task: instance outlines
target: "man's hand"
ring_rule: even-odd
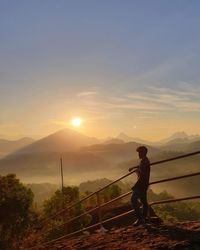
[[[139,171],[138,167],[130,167],[129,170],[129,172],[133,171],[135,169],[136,174],[139,175]]]
[[[131,172],[134,168],[135,167],[131,167],[130,169],[129,167],[129,172]]]

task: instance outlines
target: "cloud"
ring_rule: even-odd
[[[177,111],[188,112],[200,112],[200,97],[199,99],[200,93],[200,87],[196,86],[195,87],[191,84],[187,83],[183,83],[180,85],[175,89],[164,88],[160,88],[150,87],[149,89],[154,92],[149,94],[154,97],[158,103],[159,102],[165,105],[171,103],[171,104]]]
[[[98,92],[94,91],[84,91],[86,92],[81,92],[77,94],[78,97],[82,97],[93,96],[98,94]]]
[[[172,110],[173,108],[174,107],[167,106],[161,105],[163,106],[156,104],[158,103],[151,102],[151,104],[149,101],[147,106],[147,102],[145,102],[138,100],[127,100],[126,102],[122,103],[114,103],[104,102],[103,105],[108,109],[115,109],[132,110],[144,110],[157,111]]]
[[[111,97],[108,102],[104,102],[104,106],[111,108],[139,110],[145,112],[151,112],[156,113],[164,111],[165,112],[174,110],[175,111],[185,112],[187,111],[200,112],[200,102],[199,98],[200,94],[200,87],[192,88],[191,84],[187,84],[185,83],[182,87],[178,89],[162,88],[151,86],[145,88],[144,91],[135,91],[124,95],[120,97]]]
[[[9,122],[11,123],[0,123],[0,127],[1,129],[10,128],[14,128],[19,126],[21,124],[15,123]]]
[[[200,87],[196,86],[194,88],[193,84],[185,82],[180,82],[172,88],[152,85],[144,87],[142,86],[143,90],[136,88],[134,90],[127,92],[125,90],[121,91],[113,89],[107,92],[87,91],[78,93],[74,98],[70,106],[80,113],[83,118],[88,120],[88,122],[92,122],[96,120],[125,119],[129,116],[134,116],[134,119],[154,118],[159,119],[159,117],[179,113],[179,114],[193,112],[200,113]],[[66,121],[51,121],[55,124],[60,125],[66,124]]]

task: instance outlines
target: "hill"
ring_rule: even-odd
[[[181,152],[185,152],[194,151],[200,150],[200,140],[198,140],[192,141],[187,138],[178,138],[174,139],[161,146],[160,145],[160,149],[167,151]]]
[[[114,228],[104,233],[99,230],[98,229],[95,233],[88,236],[83,234],[83,235],[74,237],[68,239],[64,237],[57,241],[44,245],[35,241],[35,246],[39,244],[39,249],[52,250],[63,249],[86,250],[84,249],[93,250],[101,249],[104,250],[116,249],[121,250],[139,250],[137,249],[149,250],[153,249],[158,250],[166,249],[171,250],[181,250],[192,249],[196,250],[200,249],[200,222],[191,222],[181,222],[173,224],[166,224],[154,225],[149,224],[136,227],[131,226],[119,228]],[[26,247],[21,249],[26,249],[30,247],[31,241],[27,239]]]
[[[175,142],[180,143],[188,143],[200,140],[200,135],[197,134],[193,135],[189,135],[183,131],[179,131],[181,132],[177,132],[166,138],[159,141],[154,144],[159,145],[163,145],[173,143]]]
[[[125,143],[123,140],[115,138],[111,138],[103,142],[105,144],[121,144]]]
[[[153,146],[157,147],[160,146],[164,146],[172,143],[173,145],[175,142],[180,143],[189,143],[200,140],[200,135],[197,134],[189,135],[183,131],[179,131],[174,133],[168,137],[154,142],[146,140],[136,137],[131,137],[126,134],[122,132],[117,136],[114,138],[109,138],[115,140],[113,139],[121,140],[125,142],[135,142],[139,143]]]
[[[86,136],[69,129],[64,129],[39,140],[7,156],[0,160],[0,170],[1,174],[15,173],[19,178],[28,183],[33,182],[58,182],[60,174],[60,157],[62,154],[63,160],[63,166],[67,181],[70,185],[79,183],[86,180],[100,178],[107,176],[109,178],[116,178],[120,175],[119,169],[116,165],[116,163],[138,158],[137,157],[136,149],[140,144],[133,142],[118,144],[96,144],[100,142],[97,139]],[[160,151],[155,148],[149,147],[150,152],[155,152]]]
[[[49,199],[55,192],[58,188],[61,188],[57,185],[48,183],[41,183],[35,184],[37,183],[33,183],[31,184],[26,184],[26,187],[31,189],[34,195],[34,204],[36,207],[36,209],[41,209],[41,208],[43,204],[44,200]]]
[[[93,137],[89,137],[70,129],[64,129],[56,132],[35,142],[28,146],[16,152],[18,154],[36,153],[51,152],[60,152],[58,153],[67,152],[71,152],[80,149],[80,147],[87,146],[100,143],[99,142],[99,140]]]
[[[96,138],[86,136],[69,129],[65,129],[56,132],[14,152],[1,159],[0,160],[0,173],[2,174],[15,173],[22,181],[30,183],[30,182],[41,183],[39,182],[60,183],[60,156],[62,155],[63,159],[64,179],[68,186],[89,180],[106,177],[110,179],[114,179],[128,172],[128,167],[137,165],[139,161],[136,148],[142,144],[136,142],[118,143],[119,141],[114,140],[115,144],[111,139],[110,143],[106,143],[100,144]],[[194,157],[168,163],[162,165],[162,167],[158,166],[153,167],[151,174],[151,179],[155,180],[159,178],[169,177],[172,175],[178,175],[185,174],[192,171],[199,171],[199,156]],[[184,151],[180,152],[175,146],[170,146],[168,150],[161,147],[159,148],[147,145],[151,162],[155,161],[170,158],[189,151],[199,150],[200,141],[195,141],[185,144],[181,144]],[[193,186],[188,189],[194,189]]]
[[[80,192],[84,193],[84,192],[88,191],[90,192],[94,192],[107,185],[111,183],[114,180],[110,180],[106,178],[101,178],[103,179],[99,179],[87,181],[80,183],[79,188]],[[125,183],[122,181],[120,181],[115,184],[116,185],[118,185],[123,193],[127,192],[131,190],[131,185],[127,184],[129,183]]]
[[[50,153],[43,153],[37,154],[14,154],[0,160],[0,171],[2,175],[10,173],[14,173],[24,182],[31,182],[36,183],[45,182],[56,183],[60,183],[60,154],[56,152]],[[104,160],[104,159],[91,154],[92,153],[70,152],[66,152],[62,153],[63,161],[63,165],[64,177],[65,183],[72,185],[78,182],[85,181],[85,178],[89,179],[99,175],[97,174],[109,167],[109,163]],[[88,174],[93,173],[93,177]]]
[[[141,144],[140,144],[136,142],[127,142],[129,143],[117,144],[102,144],[94,145],[87,147],[82,148],[81,151],[84,152],[89,152],[93,154],[104,158],[114,163],[119,163],[125,161],[131,160],[132,159],[136,159],[138,158],[136,150]],[[161,150],[151,146],[148,146],[149,151],[149,155],[150,154],[154,155],[160,152]]]
[[[162,179],[170,178],[183,175],[199,172],[199,168],[200,154],[194,156],[168,162],[161,164],[155,165],[151,167],[151,172],[150,181],[156,181]],[[154,191],[159,192],[163,190],[167,190],[170,193],[176,196],[195,195],[199,195],[199,191],[198,191],[197,187],[200,181],[200,176],[196,176],[192,178],[188,178],[176,181],[168,182],[160,184],[153,185],[152,187]],[[171,158],[175,157],[191,152],[195,151],[194,148],[196,147],[190,147],[194,150],[190,150],[184,152],[162,151],[158,151],[158,153],[153,155],[154,154],[149,154],[150,162],[154,162]],[[121,169],[121,171],[135,165],[135,160],[130,160],[132,161],[127,161],[119,163],[117,167]],[[134,180],[133,176],[127,180],[135,181]]]
[[[91,137],[86,136],[79,133],[73,130],[68,129],[64,129],[56,132],[14,152],[1,159],[0,160],[0,173],[3,174],[14,173],[21,179],[26,182],[58,182],[58,178],[60,174],[59,168],[60,164],[60,156],[62,155],[64,162],[64,166],[67,166],[67,171],[64,171],[69,174],[73,173],[79,180],[78,174],[91,169],[95,169],[98,170],[106,164],[104,159],[93,155],[90,153],[85,153],[79,152],[80,147],[87,146],[94,144],[99,143],[98,139]]]
[[[9,154],[26,146],[34,142],[35,141],[31,138],[26,137],[22,138],[18,140],[10,140],[0,139],[0,158],[4,157]]]

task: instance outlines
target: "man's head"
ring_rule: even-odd
[[[136,151],[138,152],[140,160],[141,159],[142,159],[146,157],[148,151],[146,147],[145,146],[141,146],[137,148]]]

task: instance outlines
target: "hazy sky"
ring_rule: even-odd
[[[132,136],[153,140],[165,137],[176,131],[185,131],[190,134],[200,133],[200,1],[171,0],[166,1],[154,0],[123,1],[119,0],[70,0],[44,1],[40,0],[24,1],[18,0],[12,1],[0,0],[0,137],[9,138],[23,135],[40,136],[46,135],[60,129],[71,126],[68,121],[77,115],[83,119],[83,124],[78,130],[88,135],[100,137],[113,136],[122,131]]]

